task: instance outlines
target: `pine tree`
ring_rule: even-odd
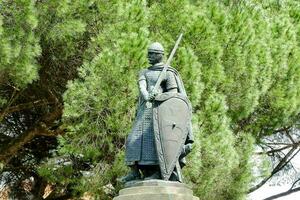
[[[299,119],[300,100],[300,61],[300,30],[299,3],[293,0],[285,1],[210,1],[206,0],[196,1],[181,0],[165,1],[150,1],[140,0],[128,1],[82,0],[26,1],[22,0],[10,1],[2,0],[0,4],[0,105],[1,109],[0,116],[0,158],[2,171],[17,175],[22,174],[15,183],[21,185],[21,181],[29,177],[33,177],[38,186],[31,193],[40,198],[47,183],[57,187],[48,198],[75,197],[87,192],[100,199],[111,199],[118,191],[117,177],[124,175],[127,169],[124,164],[124,143],[134,121],[138,92],[136,79],[139,70],[148,66],[146,55],[149,42],[159,41],[164,45],[166,52],[170,51],[179,33],[184,32],[184,38],[171,65],[180,72],[193,107],[193,127],[195,138],[195,144],[184,171],[187,183],[191,185],[196,195],[206,199],[245,199],[252,178],[250,161],[255,144],[260,144],[265,136],[271,135],[282,127],[290,126]],[[16,166],[22,166],[19,172]],[[18,186],[16,191],[22,190]]]
[[[148,43],[148,39],[146,3],[140,0],[137,0],[130,3],[125,2],[112,3],[106,7],[105,13],[117,13],[104,21],[103,30],[93,40],[92,48],[97,45],[101,48],[100,52],[90,61],[87,60],[79,70],[79,79],[73,81],[68,84],[68,89],[64,96],[64,109],[63,122],[69,131],[59,140],[63,147],[60,150],[61,155],[67,155],[71,154],[77,156],[82,155],[82,160],[89,161],[94,167],[92,171],[93,176],[86,177],[82,177],[79,184],[76,185],[76,189],[83,192],[89,191],[96,194],[97,198],[103,199],[107,198],[104,192],[104,186],[109,184],[119,176],[121,172],[125,173],[123,164],[120,160],[123,156],[124,140],[130,128],[134,115],[137,96],[136,79],[136,75],[141,68],[146,65],[146,51]],[[55,170],[53,177],[57,177],[56,182],[66,171],[70,170],[70,166],[65,166],[64,169]],[[40,173],[47,173],[43,167]],[[71,185],[73,181],[70,176],[69,179]]]
[[[1,11],[0,24],[0,58],[1,56],[0,65],[0,71],[1,85],[7,82],[11,82],[11,84],[15,86],[15,90],[22,90],[25,86],[38,78],[38,68],[39,68],[35,59],[40,55],[41,51],[38,41],[39,40],[34,31],[37,27],[37,18],[33,1],[24,1],[18,0],[13,2],[5,2],[7,1],[0,2]],[[0,99],[0,105],[1,109],[5,103],[9,103],[9,96],[2,92]]]

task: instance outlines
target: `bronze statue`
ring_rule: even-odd
[[[138,107],[135,121],[132,130],[127,139],[126,144],[126,151],[125,162],[131,168],[131,172],[127,175],[121,178],[120,181],[125,182],[136,180],[162,179],[182,182],[181,169],[185,164],[185,157],[191,150],[191,146],[193,139],[191,125],[191,106],[186,94],[186,92],[179,74],[175,69],[169,66],[171,60],[177,48],[182,36],[182,34],[177,41],[175,46],[166,64],[162,63],[164,52],[163,46],[157,42],[151,44],[148,49],[148,59],[151,66],[146,69],[141,70],[139,74],[138,83],[140,93]]]

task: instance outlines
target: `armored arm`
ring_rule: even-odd
[[[138,82],[139,90],[141,94],[142,95],[144,100],[148,101],[149,99],[149,94],[147,90],[147,84],[145,74],[144,76],[144,71],[142,71],[141,73],[140,71]]]
[[[177,81],[176,81],[174,73],[171,71],[167,71],[166,84],[166,86],[167,92],[171,92],[175,93],[178,92],[178,88]]]

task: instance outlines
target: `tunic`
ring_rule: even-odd
[[[140,165],[159,165],[155,144],[153,125],[153,107],[147,108],[145,99],[144,99],[141,90],[140,92],[139,99],[139,103],[135,120],[133,127],[126,141],[125,161],[127,165],[132,165],[136,163]],[[185,91],[183,85],[175,69],[169,67],[166,74],[165,78],[158,89],[158,93],[166,92],[172,89],[177,88],[177,92],[183,92],[185,95]],[[162,70],[163,64],[159,63],[143,70],[139,74],[139,85],[142,81],[146,81],[146,88],[149,94],[152,91],[155,85]]]

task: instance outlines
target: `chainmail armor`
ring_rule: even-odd
[[[140,103],[137,111],[137,115],[131,132],[128,137],[126,143],[126,150],[125,161],[127,165],[132,165],[136,162],[140,165],[158,165],[158,160],[156,151],[154,134],[153,127],[153,108],[146,108],[146,102],[140,94]],[[151,68],[141,71],[140,75],[139,80],[145,79],[147,83],[147,91],[150,93],[154,87],[157,80],[161,72],[162,71],[156,70],[151,70]],[[162,82],[161,86],[158,90],[159,93],[165,92],[169,89],[176,88],[177,84],[173,72],[167,71],[166,79]]]

